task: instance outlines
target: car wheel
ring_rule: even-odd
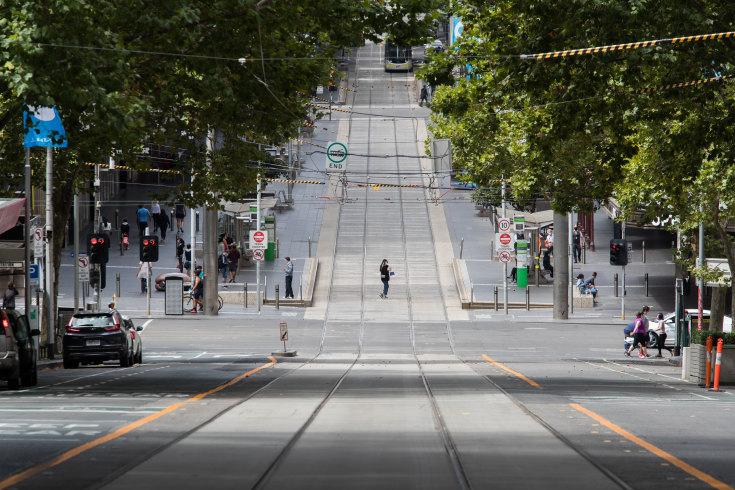
[[[34,379],[37,379],[37,366],[35,360],[32,365],[27,371],[22,371],[20,379],[22,386],[31,386],[35,385]]]
[[[8,386],[8,388],[12,390],[16,390],[20,388],[20,377],[16,377],[14,378],[10,378],[7,380]]]
[[[63,360],[63,367],[66,369],[75,369],[79,367],[79,361],[75,361],[64,355]]]
[[[129,353],[125,355],[120,357],[120,367],[130,367],[131,363],[131,357]]]
[[[136,357],[136,361],[138,364],[142,364],[142,348],[138,353]]]

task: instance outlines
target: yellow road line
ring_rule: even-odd
[[[643,440],[599,415],[575,403],[570,403],[571,407],[581,412],[625,438],[634,443],[642,447],[703,482],[708,484],[714,488],[721,489],[727,489],[734,490],[732,487],[697,469],[669,453]]]
[[[522,374],[515,371],[492,359],[485,354],[482,356],[488,361],[494,364],[504,370],[518,377],[526,382],[531,385],[539,389],[544,389],[538,383],[528,378]]]
[[[213,389],[196,395],[185,401],[171,405],[156,413],[122,427],[111,433],[67,451],[50,460],[27,469],[0,482],[0,490],[7,488],[43,471],[58,465],[78,455],[122,436],[142,426],[178,409],[192,402],[197,401],[222,390],[261,370],[275,365],[277,361],[274,357],[268,356],[270,362],[251,370]]]

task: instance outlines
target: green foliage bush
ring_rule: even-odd
[[[722,338],[724,340],[723,344],[735,344],[735,333],[729,333],[712,331],[704,330],[692,330],[692,336],[691,343],[706,345],[706,341],[708,336],[713,336],[713,344],[716,348],[718,338]]]

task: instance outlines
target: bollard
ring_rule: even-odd
[[[119,229],[119,208],[115,208],[114,221],[114,227],[115,229]]]
[[[527,286],[525,289],[526,289],[525,295],[526,297],[526,311],[530,311],[530,290]]]
[[[275,306],[278,311],[280,302],[279,304],[280,299],[279,290],[279,284],[276,284],[275,287]]]
[[[614,297],[618,297],[618,273],[615,273],[614,276]]]
[[[299,295],[300,301],[303,301],[302,283],[302,279],[300,279],[299,284]]]
[[[713,391],[719,391],[719,382],[721,365],[721,361],[723,345],[723,340],[721,337],[717,342],[717,348],[715,362],[714,382]]]
[[[275,258],[279,258],[279,239],[276,239],[275,243],[275,247],[274,254]]]
[[[170,218],[169,223],[170,221],[170,226],[169,230],[173,231],[174,227],[175,219],[175,210],[173,207],[170,211]]]
[[[644,241],[642,241],[642,263],[646,264],[646,242]]]
[[[495,286],[494,289],[494,310],[497,311],[498,311],[498,286]]]
[[[308,240],[308,257],[311,258],[311,238],[309,235]]]
[[[464,239],[462,236],[460,243],[460,249],[459,258],[462,259],[463,253],[463,247]]]
[[[116,276],[116,295],[119,299],[121,290],[120,287],[120,273],[117,273]]]
[[[645,294],[646,297],[650,296],[649,295],[649,287],[648,289],[649,283],[649,275],[650,274],[646,273],[644,275]]]
[[[247,282],[245,282],[244,285],[244,308],[248,309],[248,291]]]
[[[586,255],[587,247],[586,242],[584,246],[582,246],[582,263],[585,264],[586,264]]]
[[[471,287],[470,304],[470,309],[472,309],[472,305],[474,300],[474,286]]]
[[[195,213],[195,231],[198,232],[200,231],[200,214],[198,210]]]
[[[671,243],[672,257],[672,261],[673,263],[676,259],[676,254],[675,241],[673,241]]]
[[[713,343],[713,337],[708,335],[706,342],[706,369],[705,384],[705,388],[709,388],[711,381],[711,359]]]

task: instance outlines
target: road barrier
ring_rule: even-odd
[[[705,383],[705,387],[708,388],[710,387],[711,379],[711,359],[713,343],[713,337],[708,335],[706,342],[706,366]]]
[[[722,338],[717,340],[717,350],[716,354],[715,365],[714,382],[713,391],[720,391],[719,386],[721,366],[723,343],[724,342]]]

